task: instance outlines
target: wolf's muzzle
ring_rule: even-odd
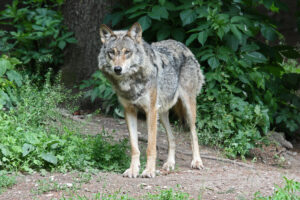
[[[117,75],[120,75],[122,70],[123,69],[119,66],[115,66],[117,67],[114,67],[114,70]]]

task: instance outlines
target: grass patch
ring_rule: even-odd
[[[284,187],[280,187],[277,185],[275,185],[275,190],[272,196],[268,196],[266,197],[262,196],[260,192],[257,192],[256,191],[254,200],[299,200],[300,198],[300,182],[284,177],[285,182],[285,186]]]
[[[10,176],[8,175],[4,172],[0,172],[0,194],[4,191],[5,191],[6,188],[9,188],[16,184],[16,177],[14,176]]]
[[[16,106],[8,111],[0,112],[0,170],[33,172],[42,170],[66,172],[72,170],[84,170],[87,168],[95,168],[108,171],[114,171],[119,172],[125,170],[129,165],[127,140],[116,142],[103,131],[95,136],[87,135],[81,135],[77,123],[71,121],[67,122],[57,110],[59,105],[63,102],[72,100],[74,99],[70,99],[71,94],[59,84],[50,85],[48,80],[43,86],[35,86],[29,80],[19,88],[19,99]]]
[[[189,200],[191,199],[188,193],[185,193],[181,191],[177,191],[173,189],[168,189],[164,190],[161,190],[159,194],[153,194],[149,193],[146,195],[137,199],[129,196],[128,194],[120,194],[120,192],[118,192],[111,194],[105,194],[97,193],[93,195],[93,198],[89,198],[85,196],[81,196],[79,195],[71,197],[66,198],[66,197],[61,198],[60,200],[136,200],[140,199],[147,200]]]

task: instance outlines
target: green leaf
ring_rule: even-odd
[[[12,67],[11,63],[9,62],[10,61],[4,58],[0,58],[0,76],[3,76],[5,73],[7,69]]]
[[[217,68],[219,65],[220,64],[218,59],[216,57],[212,57],[208,59],[208,63],[211,67],[213,69]]]
[[[185,42],[188,47],[198,36],[198,33],[195,33],[191,35],[190,36],[186,41],[187,42]]]
[[[56,156],[55,156],[51,153],[42,153],[41,155],[42,159],[52,164],[56,165],[57,164],[57,160]]]
[[[2,154],[7,157],[8,156],[12,153],[7,149],[7,147],[1,144],[0,145],[0,149]]]
[[[188,31],[188,33],[191,32],[197,32],[202,31],[209,28],[211,25],[211,23],[207,22],[204,23],[200,25],[196,27],[198,28],[195,28]]]
[[[238,48],[239,42],[234,36],[230,34],[231,35],[226,35],[224,39],[225,39],[226,43],[226,45],[232,49],[234,51],[236,51]]]
[[[141,15],[143,15],[147,13],[146,11],[138,11],[134,13],[129,16],[128,15],[128,19],[132,19],[137,17]]]
[[[190,9],[186,10],[185,10],[181,12],[180,11],[180,16],[183,26],[190,24],[194,22],[197,16],[196,12],[194,10]]]
[[[154,19],[159,20],[162,18],[167,19],[168,17],[168,12],[166,8],[161,6],[157,6],[157,5],[153,7],[151,12],[147,15],[150,17]]]
[[[77,40],[73,37],[69,38],[68,39],[67,37],[66,42],[71,43],[77,43]]]
[[[138,21],[142,27],[143,31],[147,30],[151,25],[152,21],[150,17],[146,16],[144,16],[140,18],[139,19]]]
[[[206,30],[204,31],[203,31],[199,33],[198,34],[198,40],[202,45],[202,47],[205,43],[208,37],[208,32],[210,31]]]
[[[23,157],[27,155],[34,150],[34,146],[30,144],[25,143],[22,148],[22,155]]]
[[[273,30],[275,29],[269,26],[264,26],[261,28],[261,32],[264,37],[268,40],[271,41],[273,41],[277,39],[277,34],[275,30]]]
[[[59,48],[63,50],[65,48],[66,44],[66,42],[64,41],[60,41],[58,45]]]
[[[11,70],[6,73],[8,78],[10,81],[14,81],[17,85],[18,86],[20,87],[22,84],[22,76],[17,72],[13,70]]]
[[[250,60],[254,63],[263,63],[267,62],[267,58],[262,54],[258,52],[250,52],[246,54],[245,53],[245,58],[249,59]]]
[[[158,31],[157,34],[157,40],[159,41],[165,39],[170,36],[170,29],[162,29]]]
[[[203,55],[202,54],[200,61],[204,61],[214,56],[216,54],[212,53],[207,53]]]
[[[237,29],[236,25],[231,24],[230,27],[231,32],[232,32],[239,41],[242,41],[242,33]]]
[[[254,43],[250,44],[248,44],[241,47],[241,52],[249,52],[259,50],[259,46]]]
[[[142,10],[147,7],[147,4],[146,3],[142,3],[140,4],[139,4],[135,6],[132,7],[125,12],[125,14],[130,14],[135,12],[139,10]],[[109,17],[112,18],[112,16]]]

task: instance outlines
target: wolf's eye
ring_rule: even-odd
[[[126,50],[125,53],[125,55],[128,55],[132,52],[130,50]]]
[[[108,51],[108,55],[110,58],[114,57],[115,52],[113,51]]]

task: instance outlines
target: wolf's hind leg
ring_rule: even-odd
[[[196,131],[196,124],[195,126],[196,120],[196,97],[188,94],[184,94],[180,96],[181,100],[182,100],[183,106],[185,109],[186,120],[190,130],[191,136],[191,141],[193,160],[192,158],[191,168],[200,169],[201,169],[204,167],[201,159],[199,151],[198,138]]]
[[[127,124],[130,137],[131,151],[131,161],[130,168],[126,170],[123,174],[124,177],[135,178],[137,177],[139,173],[140,159],[140,152],[138,147],[138,143],[137,124],[137,111],[132,107],[125,107],[125,116]]]
[[[168,171],[173,170],[174,170],[175,166],[175,148],[176,144],[175,143],[175,139],[173,134],[171,128],[169,120],[169,112],[167,111],[168,112],[160,113],[160,120],[166,131],[168,139],[168,157],[166,162],[164,163],[163,168],[164,169]]]

